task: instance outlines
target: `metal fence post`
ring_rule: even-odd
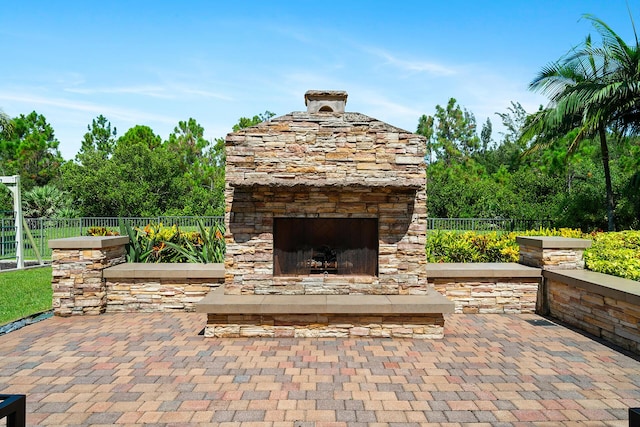
[[[26,395],[0,395],[0,419],[7,417],[7,427],[26,427]]]

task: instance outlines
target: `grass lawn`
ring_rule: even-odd
[[[0,273],[0,325],[41,312],[52,309],[52,290],[51,285],[52,271],[51,267],[44,267]]]

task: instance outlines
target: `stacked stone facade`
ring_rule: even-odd
[[[446,279],[438,278],[431,281],[435,289],[449,299],[455,302],[455,313],[477,313],[481,314],[494,313],[500,314],[507,313],[513,314],[534,313],[536,309],[536,302],[540,280],[533,278],[492,278],[462,279],[456,278]]]
[[[584,269],[584,250],[592,245],[590,240],[555,237],[517,237],[517,241],[519,245],[519,262],[524,265],[541,268],[545,270],[565,270]]]
[[[640,354],[640,333],[638,327],[640,323],[640,293],[637,281],[615,277],[589,271],[550,271],[544,273],[546,277],[548,290],[547,296],[550,315],[573,326],[621,347],[636,354]]]
[[[346,337],[391,338],[440,339],[444,337],[444,319],[442,314],[404,315],[347,315],[325,314],[298,314],[254,315],[248,314],[228,315],[208,314],[207,326],[205,330],[205,336],[221,338],[230,337],[280,337],[303,338]]]
[[[195,311],[195,304],[201,300],[215,287],[219,285],[210,279],[170,278],[157,277],[141,279],[127,278],[107,279],[105,284],[107,293],[106,312],[191,312]]]
[[[227,158],[226,177],[226,206],[227,242],[225,294],[427,294],[426,263],[424,250],[426,230],[426,191],[425,187],[424,138],[358,113],[319,113],[295,112],[229,135],[226,141]],[[274,277],[273,223],[277,217],[320,218],[376,218],[378,222],[378,274],[374,276],[349,276],[313,275],[293,277]]]
[[[514,263],[429,263],[427,267],[429,283],[433,285],[434,289],[455,303],[455,313],[477,313],[481,314],[492,313],[508,313],[513,314],[532,313],[536,312],[536,303],[542,278],[540,269],[524,266]]]
[[[89,314],[100,314],[105,311],[106,303],[106,288],[102,276],[102,269],[125,262],[125,245],[127,238],[120,237],[102,238],[85,237],[80,238],[51,240],[48,245],[53,249],[52,260],[52,275],[53,305],[54,315],[65,316]]]

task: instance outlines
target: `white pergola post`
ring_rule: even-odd
[[[24,268],[24,261],[23,248],[24,250],[23,237],[24,233],[23,226],[23,218],[20,185],[20,175],[15,175],[13,176],[0,176],[0,183],[6,185],[13,195],[14,207],[16,238],[16,267],[20,269]]]

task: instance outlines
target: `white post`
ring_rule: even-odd
[[[20,185],[20,175],[15,175],[13,176],[4,176],[0,177],[0,183],[7,185],[7,187],[11,192],[13,196],[15,221],[16,239],[16,267],[20,269],[24,268],[24,248],[23,239],[24,235],[23,224],[23,220]]]
[[[16,241],[17,248],[16,249],[16,253],[17,269],[24,269],[24,242],[23,217],[20,186],[20,176],[15,174],[14,199],[15,225],[17,238]]]

